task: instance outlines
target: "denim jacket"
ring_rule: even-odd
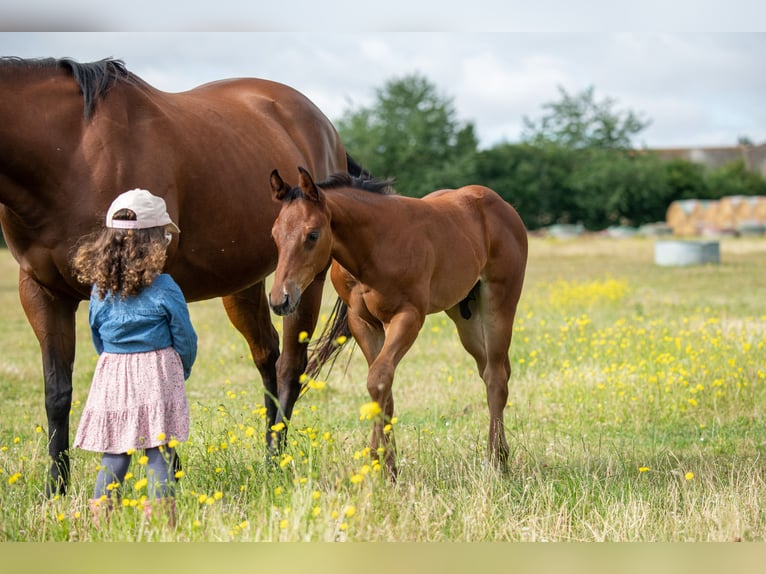
[[[100,300],[94,285],[89,304],[89,319],[94,346],[99,354],[105,351],[109,353],[132,353],[152,351],[172,346],[178,353],[182,361],[185,379],[189,378],[197,351],[197,336],[191,322],[186,301],[177,283],[167,274],[160,274],[152,284],[142,289],[136,296],[128,297],[123,300],[108,293],[104,300]]]

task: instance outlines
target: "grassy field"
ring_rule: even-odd
[[[123,493],[125,505],[106,528],[95,529],[86,508],[99,460],[93,453],[73,451],[71,494],[47,501],[42,494],[47,465],[46,430],[39,348],[21,309],[16,288],[17,266],[6,250],[0,250],[0,536],[1,541],[637,541],[725,541],[766,539],[766,490],[763,455],[766,443],[766,239],[722,239],[722,264],[675,269],[655,266],[651,239],[584,238],[568,241],[532,239],[529,266],[511,353],[513,371],[505,422],[513,456],[508,472],[496,472],[484,464],[488,418],[483,385],[446,315],[431,316],[416,344],[398,370],[394,390],[397,407],[396,433],[400,464],[400,481],[392,486],[370,460],[367,445],[369,422],[360,420],[360,408],[369,400],[364,384],[366,369],[360,351],[351,353],[347,370],[339,366],[298,402],[286,454],[274,466],[265,463],[262,387],[244,342],[227,321],[219,300],[191,304],[192,317],[200,337],[199,358],[187,387],[192,407],[192,437],[178,448],[186,467],[178,498],[179,525],[175,530],[144,521],[140,511],[142,466],[135,460]],[[76,428],[96,361],[87,328],[87,305],[80,306],[71,424]],[[327,309],[335,297],[328,287]]]

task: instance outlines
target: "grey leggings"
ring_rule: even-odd
[[[175,485],[174,466],[176,454],[173,448],[166,446],[160,447],[146,448],[145,453],[148,459],[146,470],[149,498],[163,498],[174,495]],[[109,498],[110,492],[106,487],[116,482],[121,486],[126,475],[132,457],[126,453],[116,454],[103,453],[101,467],[97,476],[94,494],[94,498],[99,498],[105,494]]]

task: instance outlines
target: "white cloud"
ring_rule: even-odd
[[[388,80],[418,71],[432,81],[443,95],[453,98],[460,120],[474,122],[485,146],[503,139],[517,141],[523,116],[538,117],[544,103],[558,99],[558,85],[573,94],[593,84],[597,98],[614,97],[618,108],[642,112],[654,122],[640,137],[650,146],[689,145],[728,145],[744,134],[759,142],[766,140],[766,74],[762,73],[766,54],[766,34],[574,33],[521,34],[461,33],[328,33],[0,33],[0,55],[72,57],[84,62],[112,56],[124,59],[129,69],[163,91],[181,91],[212,80],[236,76],[264,77],[291,85],[308,95],[331,119],[338,119],[350,104],[369,105],[376,90]]]

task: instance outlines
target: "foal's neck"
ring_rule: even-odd
[[[333,236],[333,246],[332,255],[339,263],[356,277],[361,279],[361,275],[377,243],[383,241],[392,222],[396,206],[392,196],[349,188],[338,190],[331,190],[325,194],[327,205],[331,213],[331,224]]]

